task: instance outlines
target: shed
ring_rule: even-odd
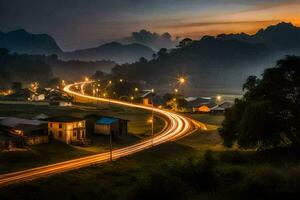
[[[122,119],[118,118],[110,117],[103,117],[96,121],[94,128],[94,133],[98,134],[102,134],[107,135],[112,134],[113,136],[118,135],[127,135],[128,133],[128,124],[129,120]]]

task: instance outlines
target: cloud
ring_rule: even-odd
[[[144,29],[143,29],[138,32],[132,32],[131,36],[121,40],[121,42],[128,43],[132,43],[132,42],[144,44],[152,48],[157,50],[161,48],[171,48],[175,47],[178,42],[177,39],[173,39],[171,35],[167,32],[162,34],[161,35],[155,32],[151,32]]]

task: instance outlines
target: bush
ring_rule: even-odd
[[[288,195],[288,184],[286,177],[282,175],[279,171],[272,169],[265,169],[257,172],[252,175],[249,176],[245,181],[245,188],[243,192],[246,192],[245,196],[251,197],[249,198],[251,199],[285,199]]]

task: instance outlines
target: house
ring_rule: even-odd
[[[46,119],[48,122],[48,132],[49,136],[53,138],[66,143],[69,144],[81,142],[84,142],[86,138],[86,121],[82,119],[74,117],[64,116],[60,116],[62,117],[54,117]]]
[[[198,112],[205,113],[209,113],[211,110],[208,106],[204,104],[205,105],[201,105],[197,110]]]
[[[34,94],[30,97],[32,98],[29,98],[29,100],[34,101],[44,101],[45,99],[45,94]]]
[[[14,139],[14,141],[18,141],[16,146],[32,145],[46,143],[48,142],[47,127],[47,123],[43,121],[26,119],[14,117],[4,117],[0,119],[0,124],[2,132],[2,135],[4,135],[15,138]]]
[[[198,98],[190,98],[187,104],[186,109],[187,111],[194,112],[203,112],[205,113],[210,112],[211,107],[215,106],[213,105],[216,105],[211,102],[211,98],[200,97]]]
[[[107,135],[112,134],[113,136],[118,135],[127,135],[128,133],[128,124],[129,120],[122,119],[118,118],[110,117],[101,117],[100,119],[96,121],[94,128],[94,133],[99,134]]]

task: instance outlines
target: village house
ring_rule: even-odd
[[[68,144],[77,144],[80,142],[84,143],[86,138],[86,121],[82,119],[74,117],[64,116],[60,116],[62,117],[55,117],[49,118],[47,119],[48,123],[48,132],[49,136],[53,138]]]
[[[12,147],[13,146],[22,147],[25,145],[32,145],[46,143],[48,142],[47,127],[47,122],[42,121],[40,120],[36,120],[26,119],[14,117],[2,117],[0,120],[1,132],[2,138],[6,138],[6,142],[13,143]]]
[[[97,134],[109,135],[111,134],[114,136],[127,135],[128,133],[128,124],[129,120],[122,119],[118,118],[110,117],[101,117],[100,119],[95,122],[94,129],[94,133]]]

